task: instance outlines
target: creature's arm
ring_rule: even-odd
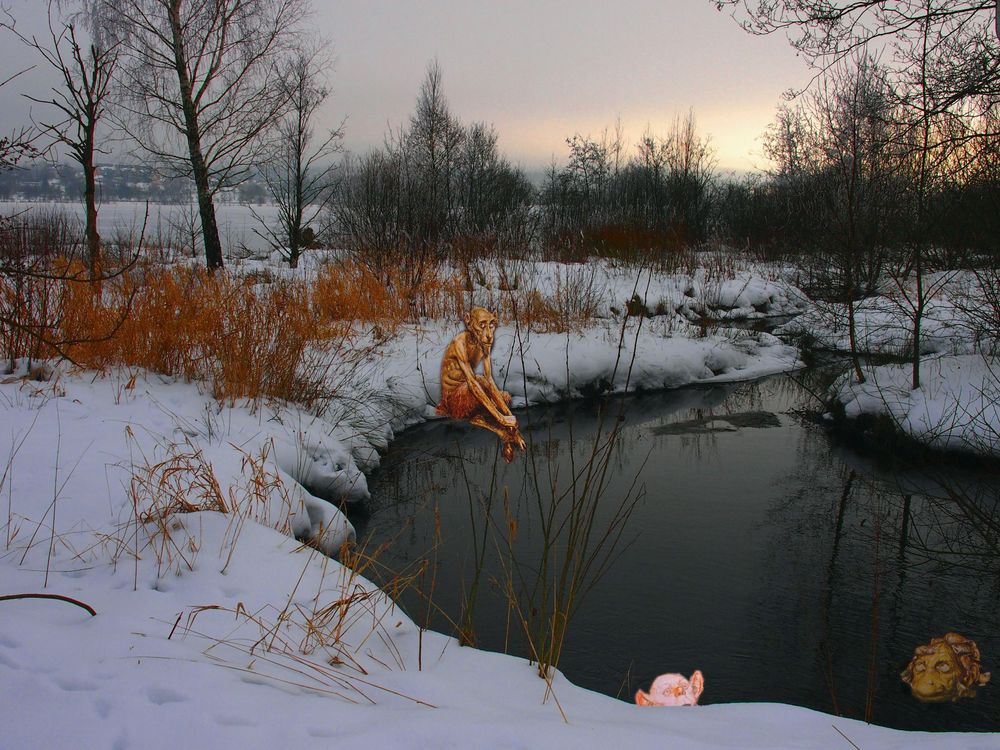
[[[511,418],[511,414],[504,414],[499,411],[492,395],[485,392],[470,365],[467,349],[463,341],[458,339],[456,349],[456,360],[472,393],[484,408],[502,425],[509,425]],[[484,375],[487,371],[488,356],[484,361]],[[491,383],[492,379],[487,376]]]
[[[512,413],[501,395],[499,389],[496,385],[492,375],[491,366],[491,352],[487,352],[483,361],[483,367],[484,375],[488,383],[490,392],[489,395],[502,413],[507,416],[513,416]]]

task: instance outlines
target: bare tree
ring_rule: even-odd
[[[702,240],[706,236],[709,211],[709,195],[716,163],[715,152],[707,136],[703,137],[698,134],[693,109],[684,118],[676,117],[669,135],[669,146],[666,150],[666,165],[668,169],[668,189],[672,202],[673,224],[691,239]]]
[[[52,88],[50,99],[26,95],[31,101],[49,106],[54,110],[58,119],[37,123],[40,131],[52,139],[52,145],[62,145],[82,168],[84,177],[85,235],[90,274],[95,280],[99,275],[101,246],[97,223],[97,188],[95,156],[100,150],[97,145],[98,127],[106,112],[112,80],[117,62],[117,48],[103,46],[96,38],[87,43],[79,40],[75,21],[60,19],[54,1],[50,0],[48,8],[48,39],[42,42],[35,36],[27,37],[16,30],[13,18],[8,13],[8,21],[0,24],[12,32],[27,46],[37,52],[60,77],[60,86]]]
[[[249,175],[250,166],[260,159],[265,134],[286,110],[289,92],[282,84],[281,58],[291,50],[307,10],[307,0],[98,0],[105,17],[114,17],[120,45],[122,125],[139,147],[178,173],[192,178],[196,189],[208,268],[222,268],[223,256],[213,199],[220,190],[237,185]]]
[[[1000,96],[1000,35],[995,33],[997,3],[993,0],[855,0],[851,2],[832,2],[828,0],[777,0],[759,3],[755,0],[712,0],[718,9],[730,9],[746,30],[756,34],[784,33],[798,52],[822,70],[829,69],[858,51],[866,50],[873,54],[884,48],[892,48],[891,65],[901,71],[925,68],[928,86],[937,91],[940,104],[946,108],[968,96]],[[925,50],[924,36],[932,42]]]
[[[16,168],[22,160],[34,158],[40,154],[34,143],[35,134],[31,128],[23,127],[6,136],[0,136],[0,172]],[[27,68],[11,75],[0,81],[0,87],[3,87],[31,68]]]
[[[290,266],[296,269],[301,252],[309,243],[310,225],[328,208],[335,193],[333,179],[338,165],[332,159],[342,148],[343,122],[339,127],[325,132],[317,141],[314,121],[318,110],[329,96],[330,90],[323,82],[324,71],[329,62],[322,47],[314,45],[300,50],[292,59],[282,80],[289,102],[289,112],[279,122],[269,156],[261,170],[268,191],[278,210],[278,226],[270,226],[257,215],[264,231],[254,231],[284,255]]]
[[[912,219],[909,240],[909,252],[904,264],[893,273],[903,310],[910,322],[912,343],[911,356],[911,385],[914,390],[920,387],[920,346],[923,321],[929,302],[950,281],[950,274],[945,274],[932,281],[924,278],[930,240],[930,202],[954,165],[950,158],[957,146],[966,140],[966,123],[956,101],[951,101],[952,93],[939,87],[933,79],[939,56],[940,31],[934,27],[932,17],[928,11],[920,20],[918,41],[914,45],[914,65],[903,71],[903,80],[908,84],[902,100],[908,126],[904,146],[909,157]],[[908,287],[907,280],[912,274],[914,287]],[[929,11],[932,0],[926,0],[925,8]]]
[[[892,239],[891,222],[904,196],[899,188],[900,174],[905,159],[895,143],[900,131],[898,105],[878,63],[864,55],[840,64],[793,107],[783,106],[764,139],[765,151],[778,167],[773,179],[781,180],[798,213],[808,217],[808,237],[818,256],[815,291],[847,306],[847,321],[853,366],[859,383],[865,379],[861,366],[856,325],[856,306],[859,299],[874,293],[886,264],[886,249]]]
[[[823,73],[855,53],[889,51],[883,59],[901,107],[899,141],[909,159],[909,207],[911,211],[909,253],[894,276],[912,329],[912,388],[920,387],[920,342],[922,322],[929,301],[940,287],[926,288],[924,279],[930,235],[930,204],[953,165],[953,153],[973,140],[996,137],[982,126],[985,114],[1000,101],[1000,40],[996,34],[996,0],[857,0],[840,4],[824,0],[780,0],[758,3],[747,0],[712,0],[719,9],[732,8],[748,32],[766,34],[781,31],[788,36],[793,46]],[[915,285],[907,286],[911,274]]]
[[[404,145],[408,164],[412,165],[413,175],[420,189],[415,193],[417,219],[418,243],[429,247],[436,246],[450,231],[458,196],[459,161],[465,137],[465,131],[458,119],[452,115],[444,93],[442,71],[436,60],[429,64],[405,138]]]

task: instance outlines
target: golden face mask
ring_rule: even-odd
[[[986,685],[990,678],[990,673],[981,671],[979,648],[974,641],[954,632],[950,632],[941,637],[932,638],[929,644],[917,646],[911,660],[901,675],[902,680],[910,686],[912,695],[921,702],[939,702],[956,701],[964,697],[975,697],[975,688]]]

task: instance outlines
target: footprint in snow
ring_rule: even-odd
[[[148,698],[154,705],[164,705],[170,703],[184,702],[188,700],[188,697],[181,693],[167,688],[149,687],[146,692]]]
[[[94,691],[98,689],[98,685],[94,682],[89,680],[83,680],[75,678],[57,678],[55,681],[59,688],[68,692],[79,692]]]
[[[110,715],[112,706],[110,702],[103,698],[97,698],[94,703],[95,709],[99,717],[106,720]]]
[[[219,725],[231,727],[240,727],[238,726],[254,727],[258,726],[258,722],[252,720],[242,716],[227,714],[217,714],[213,717]]]

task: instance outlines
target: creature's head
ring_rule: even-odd
[[[641,690],[637,691],[635,698],[636,704],[642,706],[675,706],[696,705],[704,687],[704,678],[700,671],[696,670],[689,681],[682,675],[674,673],[669,673],[661,675],[655,679],[648,694]]]
[[[484,349],[488,350],[492,348],[494,335],[497,325],[497,318],[492,312],[481,307],[473,307],[465,317],[465,325],[468,330]]]
[[[901,675],[902,680],[910,685],[913,696],[923,702],[937,702],[954,701],[964,697],[974,697],[976,687],[985,685],[990,677],[989,673],[982,672],[980,668],[980,652],[975,642],[957,633],[951,632],[942,637],[932,638],[929,644],[917,646],[911,660]]]

